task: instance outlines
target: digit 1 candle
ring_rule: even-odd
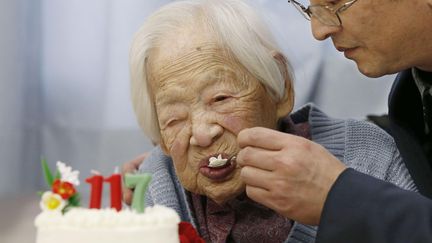
[[[102,189],[103,183],[103,177],[100,173],[96,171],[92,171],[93,175],[93,176],[86,179],[85,181],[91,185],[89,209],[90,208],[100,209],[101,207],[101,201],[102,193],[103,187]]]
[[[104,179],[107,183],[108,181],[110,185],[110,194],[111,204],[111,208],[114,208],[118,211],[120,211],[122,207],[121,196],[122,198],[121,178],[121,176],[118,171],[118,167],[116,167],[115,172],[109,177]]]
[[[139,213],[143,213],[144,212],[145,204],[145,194],[151,179],[151,175],[147,173],[142,173],[144,174],[126,174],[125,177],[125,183],[126,187],[130,188],[134,188],[134,192],[132,200],[132,208]]]

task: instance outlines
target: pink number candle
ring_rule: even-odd
[[[90,184],[91,184],[91,188],[90,201],[89,208],[91,208],[100,209],[101,207],[102,188],[103,184],[103,176],[102,176],[97,172],[92,170],[93,176],[86,179],[85,181]]]
[[[110,176],[111,177],[105,178],[105,182],[109,182],[110,186],[110,194],[111,204],[111,208],[115,208],[118,211],[120,211],[122,207],[121,197],[122,197],[121,179],[121,175],[118,173],[118,169],[117,167],[115,173]]]

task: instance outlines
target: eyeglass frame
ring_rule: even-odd
[[[296,9],[308,20],[310,21],[313,15],[312,10],[311,12],[311,7],[321,7],[329,11],[333,14],[335,14],[337,18],[339,23],[338,25],[334,25],[326,23],[325,23],[319,18],[317,18],[322,24],[330,26],[334,26],[338,27],[342,26],[342,21],[339,15],[341,12],[345,11],[354,4],[357,0],[351,0],[343,4],[339,7],[337,9],[333,9],[333,8],[329,6],[324,4],[320,4],[310,5],[306,8],[303,4],[300,3],[295,0],[287,0],[289,4],[290,3],[293,4]]]

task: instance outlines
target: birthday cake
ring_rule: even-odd
[[[37,236],[36,243],[94,243],[98,242],[109,243],[129,243],[144,242],[179,243],[178,225],[180,220],[174,210],[160,205],[146,208],[144,213],[139,214],[131,210],[116,211],[115,209],[96,209],[74,208],[63,214],[60,212],[42,212],[36,217],[35,224],[37,228]]]
[[[142,242],[167,243],[190,242],[204,242],[189,223],[184,222],[180,222],[180,218],[174,210],[160,205],[156,205],[152,207],[143,208],[142,212],[134,209],[121,209],[121,206],[112,206],[104,209],[96,208],[84,208],[79,205],[80,203],[79,195],[74,188],[79,185],[77,170],[72,172],[72,169],[61,162],[57,162],[57,175],[55,176],[51,173],[45,161],[42,162],[45,179],[52,190],[42,193],[40,204],[42,211],[35,219],[35,225],[37,229],[36,243],[95,243],[99,242],[108,243],[131,243]],[[90,202],[90,207],[94,207],[94,202]],[[95,195],[90,195],[93,199]]]

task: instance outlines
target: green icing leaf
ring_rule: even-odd
[[[69,211],[72,207],[71,205],[66,205],[62,210],[62,214],[64,214]]]
[[[73,195],[73,196],[68,199],[68,202],[64,209],[62,211],[63,214],[67,212],[72,208],[75,207],[79,207],[80,205],[80,195],[77,193]]]
[[[62,178],[61,177],[61,175],[58,169],[57,168],[54,178],[54,180]]]
[[[80,195],[78,193],[74,194],[72,197],[71,196],[68,200],[70,206],[72,206],[76,207],[80,206]]]
[[[54,181],[53,176],[46,160],[42,158],[41,161],[42,168],[46,184],[51,188],[52,185]]]

